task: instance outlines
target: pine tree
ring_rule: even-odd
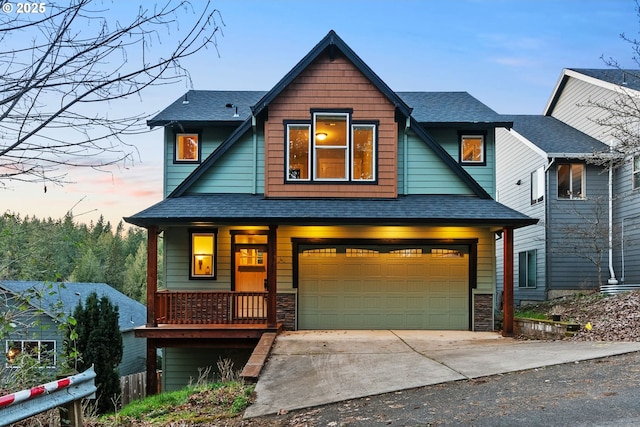
[[[114,403],[119,392],[119,381],[118,366],[122,358],[123,352],[122,338],[119,329],[118,319],[119,311],[105,295],[98,300],[98,295],[94,292],[87,297],[84,307],[80,301],[74,312],[74,317],[77,321],[76,330],[78,336],[75,343],[68,343],[67,348],[75,346],[75,350],[80,354],[75,367],[79,373],[93,365],[96,373],[97,397],[97,407],[98,413],[106,413],[114,410]]]

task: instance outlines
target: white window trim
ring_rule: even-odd
[[[579,163],[560,163],[556,169],[556,196],[558,200],[587,200],[586,189],[586,179],[587,169],[585,164]],[[570,166],[569,183],[569,188],[573,188],[574,177],[573,170],[573,165],[578,165],[582,167],[581,185],[582,191],[581,196],[574,196],[573,192],[570,193],[569,197],[561,197],[558,195],[559,175],[559,166],[562,165]]]
[[[640,168],[636,169],[636,161],[637,159],[640,163],[640,154],[634,154],[632,158],[632,173],[631,177],[632,183],[632,190],[636,190],[640,189],[640,185],[636,186],[636,176],[640,176]]]
[[[351,160],[349,154],[350,153],[351,139],[350,131],[351,127],[351,119],[349,113],[335,112],[325,111],[327,112],[314,112],[312,117],[313,129],[313,136],[312,140],[313,150],[313,180],[317,182],[350,182],[350,164]],[[344,146],[317,145],[315,135],[317,131],[315,127],[319,116],[344,116],[346,119],[346,132],[347,140]],[[318,177],[318,159],[317,152],[324,149],[340,149],[345,151],[345,167],[344,174],[345,178],[322,178]]]
[[[307,127],[308,131],[308,135],[307,147],[308,151],[307,162],[307,171],[311,171],[311,161],[312,157],[311,146],[311,142],[312,132],[310,124],[298,124],[293,123],[287,124],[286,131],[287,146],[286,155],[286,181],[293,182],[307,182],[311,180],[311,173],[308,173],[308,178],[291,178],[289,174],[291,169],[290,160],[290,140],[289,142],[290,129],[293,127]]]
[[[355,147],[355,144],[351,143],[351,155],[349,160],[351,171],[351,180],[355,182],[372,182],[376,181],[377,177],[377,157],[376,159],[377,151],[377,139],[376,124],[368,124],[352,124],[350,128],[350,135],[351,141],[354,141],[354,133],[356,127],[366,128],[370,128],[372,132],[372,177],[368,179],[356,178],[353,174],[354,163],[355,155],[354,151]]]
[[[545,170],[544,166],[541,166],[531,173],[531,204],[533,205],[541,203],[544,201],[546,184],[545,186],[546,177]],[[534,196],[534,188],[538,189]],[[534,185],[534,179],[535,181],[535,188]]]
[[[38,343],[38,361],[40,364],[41,360],[42,352],[41,347],[42,343],[53,343],[53,364],[45,366],[47,368],[55,368],[57,364],[57,344],[56,340],[5,340],[5,356],[9,353],[10,348],[14,346],[19,343],[20,345],[21,352],[23,352],[25,343]],[[5,364],[5,368],[18,369],[21,368],[9,362],[7,357]],[[13,346],[9,345],[13,343]]]

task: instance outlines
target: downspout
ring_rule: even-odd
[[[613,160],[610,160],[609,168],[608,185],[608,216],[609,214],[608,223],[608,257],[610,277],[607,283],[610,285],[617,285],[618,281],[616,278],[613,266]],[[611,153],[611,147],[610,150]]]
[[[252,115],[252,160],[253,158],[252,165],[252,193],[254,196],[257,192],[257,164],[258,160],[257,155],[257,121],[255,115]]]
[[[408,175],[409,177],[408,168],[408,158],[409,160],[408,151],[408,134],[410,127],[410,117],[407,117],[406,120],[403,137],[403,194],[406,195],[408,194]]]

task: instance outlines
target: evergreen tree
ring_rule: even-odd
[[[123,352],[122,338],[120,333],[118,320],[119,316],[118,307],[114,307],[109,299],[105,296],[99,299],[95,292],[87,297],[84,307],[80,301],[74,312],[74,317],[77,323],[76,328],[77,338],[74,342],[67,336],[66,349],[74,348],[80,356],[75,360],[76,364],[75,369],[80,373],[93,365],[96,373],[97,397],[97,409],[99,413],[106,413],[114,410],[115,397],[119,394],[120,387],[119,382],[118,366],[122,358]]]

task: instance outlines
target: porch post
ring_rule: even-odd
[[[157,347],[154,339],[149,338],[147,339],[146,362],[146,374],[147,378],[146,385],[146,395],[149,396],[158,394],[157,371]]]
[[[505,227],[503,230],[503,327],[502,336],[513,336],[514,330],[514,278],[514,257],[513,234],[513,228]]]
[[[268,235],[268,252],[267,281],[268,285],[267,304],[267,328],[277,328],[277,225],[270,225]]]
[[[157,291],[157,268],[158,226],[152,226],[147,229],[148,238],[147,253],[147,292],[146,296],[147,314],[147,327],[155,327],[157,326],[155,302],[155,295]]]

